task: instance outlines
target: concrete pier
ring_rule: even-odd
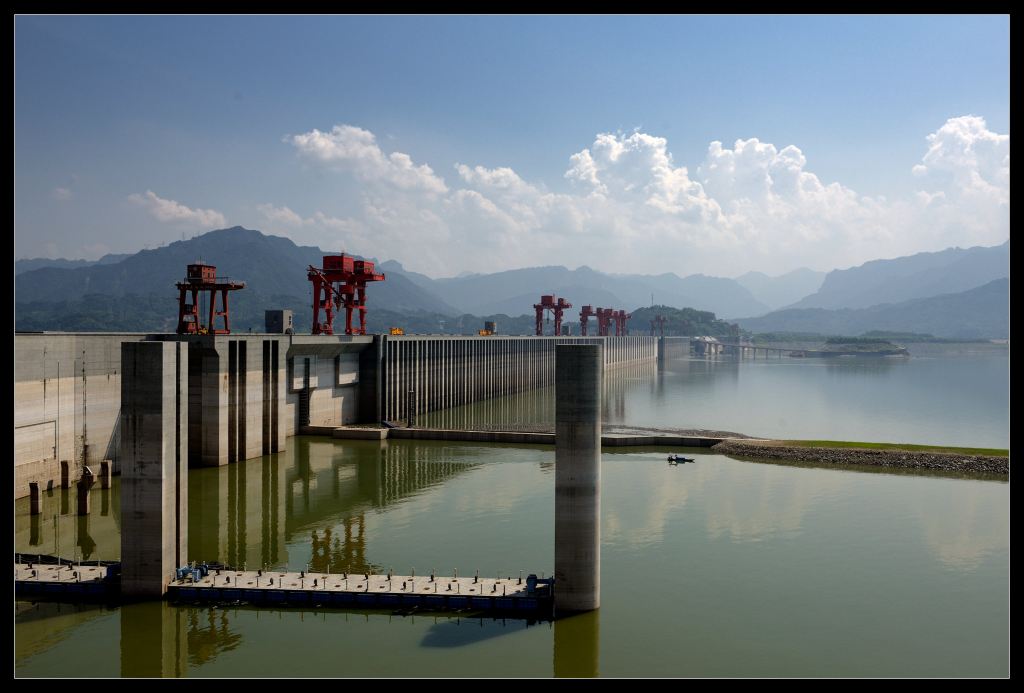
[[[176,568],[185,563],[187,555],[187,487],[188,431],[187,399],[188,345],[181,342],[142,342],[122,344],[121,443],[121,519],[122,595],[129,597],[163,597]]]
[[[112,484],[112,460],[102,460],[100,471],[101,489],[109,489]]]
[[[66,489],[70,487],[70,465],[68,460],[60,460],[60,468],[61,488]]]
[[[602,347],[597,344],[574,344],[557,346],[556,360],[555,571],[555,615],[563,615],[597,609],[600,605],[600,484]]]
[[[30,515],[40,515],[42,512],[42,502],[41,491],[39,482],[32,482],[29,484],[30,490]]]
[[[90,510],[90,491],[95,482],[93,475],[87,470],[76,484],[77,488],[77,514],[80,516],[85,516],[89,514]]]

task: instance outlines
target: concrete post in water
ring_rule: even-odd
[[[112,461],[108,459],[102,461],[100,475],[102,489],[110,489],[112,482]]]
[[[77,483],[77,514],[80,516],[88,515],[90,510],[90,488],[95,484],[95,479],[88,467],[85,467],[82,477]]]
[[[122,367],[121,398],[121,591],[127,597],[162,597],[176,568],[185,565],[187,544],[188,376],[187,342],[126,342],[121,345]]]
[[[38,482],[30,482],[30,515],[40,515],[42,512],[42,502],[40,486]]]
[[[556,616],[597,609],[600,605],[600,485],[602,348],[600,344],[571,344],[556,346],[556,417],[555,592]]]
[[[68,460],[60,460],[61,488],[65,489],[70,488],[70,465]]]

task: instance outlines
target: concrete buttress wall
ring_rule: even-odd
[[[188,345],[182,342],[142,342],[122,344],[121,441],[122,476],[121,483],[121,588],[124,595],[132,597],[161,597],[175,570],[187,561],[188,494],[187,475],[188,442],[187,401]]]

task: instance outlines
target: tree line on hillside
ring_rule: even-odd
[[[742,333],[737,325],[718,319],[714,312],[697,310],[692,308],[677,308],[661,305],[636,309],[632,312],[628,331],[633,335],[648,335],[652,333],[652,321],[658,316],[665,318],[664,331],[665,336],[712,336],[721,339],[737,340]],[[653,328],[655,334],[661,335],[661,328]]]
[[[19,331],[45,331],[174,332],[177,322],[177,297],[172,293],[116,296],[92,294],[55,301],[18,302],[16,309],[15,329]],[[391,328],[402,328],[407,334],[476,334],[489,322],[496,322],[497,334],[532,335],[535,330],[535,316],[531,314],[512,316],[502,314],[449,316],[438,313],[393,311],[373,305],[372,297],[368,304],[367,333],[388,333]],[[311,330],[312,312],[309,298],[266,294],[248,289],[230,294],[230,326],[233,332],[263,332],[265,328],[265,309],[287,309],[293,311],[295,332],[308,334]],[[630,335],[647,335],[651,333],[650,322],[657,315],[665,316],[665,335],[708,336],[735,338],[739,333],[737,326],[716,318],[715,313],[687,308],[679,309],[667,306],[655,306],[634,311],[628,325]],[[572,310],[563,317],[563,325],[569,326],[572,336],[580,333],[578,312]],[[344,330],[344,312],[335,317],[336,333]],[[597,320],[589,321],[590,334],[597,334]],[[550,320],[545,320],[546,335],[553,332]],[[200,306],[200,315],[206,315],[207,306],[204,299]]]

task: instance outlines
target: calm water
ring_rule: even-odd
[[[1009,359],[1007,349],[978,347],[973,353],[953,353],[956,348],[922,344],[922,351],[909,358],[845,359],[672,360],[660,371],[653,365],[609,373],[605,382],[604,421],[611,425],[730,431],[758,437],[896,442],[977,447],[1009,448]],[[418,422],[424,425],[502,427],[553,425],[554,407],[553,388],[421,416]]]
[[[697,463],[669,468],[660,452],[604,454],[602,470],[602,608],[596,613],[553,623],[329,611],[175,607],[157,603],[118,608],[16,603],[15,665],[18,676],[593,676],[1006,676],[1009,664],[1009,487],[1007,483],[751,463],[692,450]],[[521,570],[550,573],[553,567],[553,448],[398,442],[376,444],[293,437],[284,453],[225,467],[190,471],[190,551],[195,559],[318,570],[406,570],[515,575]],[[16,547],[20,551],[71,554],[113,559],[119,553],[117,480],[111,492],[94,491],[94,514],[82,522],[70,514],[55,522],[62,494],[46,498],[46,518],[32,527],[26,498],[16,502]]]

